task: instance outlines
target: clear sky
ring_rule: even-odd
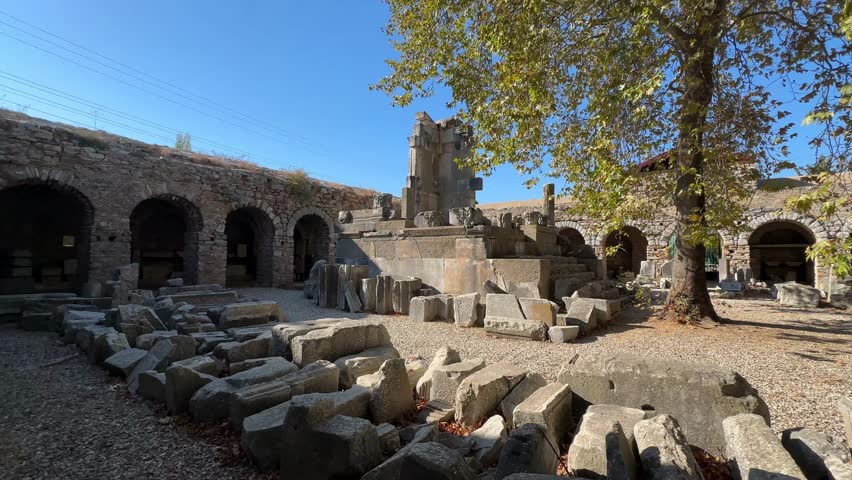
[[[249,159],[268,167],[303,168],[317,178],[400,195],[407,174],[408,142],[416,112],[426,110],[435,120],[451,116],[445,105],[450,93],[441,90],[433,99],[419,100],[407,108],[391,107],[389,97],[367,88],[389,71],[383,60],[395,55],[381,29],[388,17],[387,7],[380,0],[243,1],[201,0],[122,2],[107,0],[0,0],[0,105],[52,120],[71,121],[153,143],[173,146],[176,130],[190,132],[195,150],[223,152],[237,157],[249,152]],[[485,180],[485,189],[477,195],[480,203],[541,197],[541,186],[528,191],[522,184],[523,177],[506,165]],[[810,156],[802,139],[790,149],[801,157]],[[80,98],[57,97],[55,92]],[[10,15],[33,25],[22,24]],[[139,118],[153,123],[141,124]]]

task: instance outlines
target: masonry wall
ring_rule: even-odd
[[[131,262],[130,218],[135,206],[147,199],[163,199],[178,206],[186,213],[191,225],[187,240],[197,246],[184,264],[196,265],[193,272],[186,272],[188,280],[200,283],[225,283],[227,240],[224,233],[228,214],[242,206],[258,210],[272,223],[271,257],[266,260],[273,263],[271,285],[289,285],[293,279],[293,231],[299,219],[307,215],[316,215],[325,222],[328,239],[328,258],[333,260],[335,249],[334,219],[340,210],[369,208],[372,192],[311,182],[309,195],[297,188],[279,172],[203,156],[188,154],[103,133],[74,128],[8,112],[0,112],[0,190],[22,185],[46,185],[72,193],[89,205],[93,213],[89,254],[89,281],[107,280],[114,267]]]

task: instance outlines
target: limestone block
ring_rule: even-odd
[[[455,395],[456,420],[463,425],[470,426],[485,418],[488,413],[495,409],[510,391],[523,379],[527,372],[525,369],[502,364],[491,364],[472,374],[461,381]]]
[[[190,399],[197,390],[216,379],[215,373],[218,368],[215,361],[209,357],[197,357],[174,363],[165,370],[165,400],[170,413],[175,414],[184,412],[188,409]]]
[[[166,296],[176,303],[183,302],[192,305],[225,305],[235,303],[239,300],[236,292],[231,290],[226,291],[212,292],[191,292],[179,293]]]
[[[416,386],[421,378],[423,377],[428,368],[427,362],[421,357],[419,355],[407,358],[405,362],[406,369],[409,379],[409,385]]]
[[[588,298],[588,299],[579,300],[584,303],[592,303],[596,313],[596,318],[598,325],[606,325],[610,323],[616,314],[621,308],[621,299]]]
[[[436,442],[426,442],[417,444],[407,451],[403,458],[400,470],[399,478],[414,480],[478,480],[478,476],[471,468],[460,453]]]
[[[622,427],[623,433],[630,444],[634,443],[634,432],[635,426],[638,422],[653,417],[654,411],[631,408],[617,405],[599,404],[597,405],[591,405],[587,408],[586,413],[605,417],[618,422]]]
[[[395,279],[393,283],[392,292],[392,296],[393,312],[400,314],[407,315],[409,312],[410,303],[422,287],[421,279],[411,278],[409,279]]]
[[[637,480],[639,476],[639,471],[632,444],[627,440],[622,427],[618,421],[606,415],[588,413],[583,416],[578,425],[575,435],[568,452],[567,462],[575,476],[592,479],[601,478],[623,480]]]
[[[358,377],[376,372],[387,359],[399,358],[399,353],[393,346],[382,346],[363,351],[357,354],[342,357],[334,362],[340,373],[340,387],[346,389],[355,384]]]
[[[548,327],[555,326],[557,309],[553,303],[546,299],[536,298],[519,298],[518,301],[520,304],[524,317],[528,320],[536,320],[544,322]]]
[[[486,296],[486,315],[489,317],[499,317],[519,319],[523,320],[525,318],[518,301],[517,297],[511,294],[498,294],[488,293]]]
[[[575,415],[582,413],[588,404],[612,404],[636,408],[648,406],[660,414],[669,414],[679,419],[682,428],[690,443],[718,455],[722,453],[719,449],[725,442],[720,423],[725,417],[742,413],[758,413],[768,418],[768,409],[763,401],[744,378],[732,371],[709,365],[694,364],[670,360],[658,360],[636,355],[599,352],[582,354],[576,362],[564,364],[558,378],[558,382],[573,386]],[[705,412],[704,416],[694,415],[695,411]]]
[[[376,430],[379,437],[380,445],[383,454],[388,455],[394,454],[400,447],[400,438],[399,433],[396,427],[389,423],[383,423],[376,426]]]
[[[426,371],[416,385],[417,394],[422,399],[428,402],[430,399],[430,394],[432,383],[432,377],[435,369],[442,366],[460,362],[461,359],[458,351],[449,347],[441,347],[435,354]]]
[[[354,354],[372,348],[391,344],[389,335],[385,326],[379,322],[358,320],[343,322],[327,328],[313,331],[292,340],[293,361],[298,365],[304,365],[319,360],[325,360],[334,361],[344,356]]]
[[[427,297],[416,297],[411,299],[409,307],[409,316],[412,320],[424,322],[429,322],[438,319],[438,314],[441,303],[437,297],[431,296]]]
[[[242,444],[244,450],[255,465],[262,470],[268,470],[279,466],[283,441],[283,424],[290,402],[285,402],[245,418],[242,425]],[[367,416],[367,407],[369,396],[369,391],[360,387],[354,387],[349,390],[331,393],[317,393],[305,395],[320,398],[329,398],[334,402],[333,415],[343,415],[362,418]]]
[[[138,363],[127,377],[128,383],[128,390],[132,393],[136,393],[138,388],[138,384],[137,380],[140,373],[152,370],[162,373],[173,362],[189,358],[195,355],[196,344],[193,338],[188,336],[174,336],[156,343]]]
[[[555,383],[551,383],[538,389],[516,407],[512,415],[514,428],[530,423],[537,424],[548,430],[549,434],[560,442],[564,438],[571,426],[572,398],[571,389],[566,385]]]
[[[529,372],[511,391],[500,403],[500,410],[505,420],[508,425],[513,425],[513,415],[514,409],[532,395],[537,390],[547,385],[548,382],[539,374],[535,372]]]
[[[414,407],[412,392],[412,388],[409,383],[404,361],[398,357],[384,362],[376,374],[376,381],[372,385],[369,406],[371,417],[375,423],[380,423],[397,420],[413,411]]]
[[[362,311],[362,305],[353,280],[345,282],[344,289],[344,294],[347,308],[350,313],[356,313]]]
[[[87,326],[92,326],[101,323],[105,320],[105,314],[102,312],[95,312],[71,310],[66,310],[62,323],[63,333],[63,342],[67,344],[72,343],[76,341],[77,332]]]
[[[423,424],[428,423],[435,423],[452,421],[455,415],[455,409],[453,404],[440,400],[429,400],[418,414],[418,422]]]
[[[236,363],[251,359],[262,358],[268,356],[269,348],[272,336],[271,334],[262,335],[258,337],[240,342],[226,342],[218,344],[213,351],[213,355],[229,363]]]
[[[104,366],[110,374],[119,376],[126,377],[148,352],[144,350],[133,348],[129,348],[118,352],[104,360]]]
[[[138,375],[138,386],[137,393],[143,398],[154,401],[161,402],[165,402],[165,383],[166,385],[165,373],[162,373],[151,370],[143,372]]]
[[[536,341],[544,341],[547,337],[547,327],[544,322],[533,320],[526,320],[514,318],[493,316],[489,314],[485,317],[484,324],[486,332],[490,334],[511,338],[515,338]]]
[[[229,402],[229,417],[232,424],[238,427],[242,427],[244,419],[248,417],[288,401],[292,396],[291,386],[286,380],[281,379],[248,386],[235,392]]]
[[[444,220],[440,211],[425,211],[417,214],[414,218],[414,225],[419,228],[444,226]]]
[[[722,425],[724,432],[726,457],[732,464],[732,471],[734,478],[745,480],[758,480],[784,478],[789,479],[805,479],[806,477],[769,427],[763,417],[753,414],[739,414],[724,419]]]
[[[598,325],[597,319],[598,315],[594,303],[590,302],[584,298],[575,298],[572,302],[564,318],[564,323],[568,326],[572,325],[580,327],[580,335],[587,335],[592,331],[596,329]]]
[[[790,282],[778,285],[778,300],[781,305],[800,307],[818,307],[821,297],[820,290],[810,286]]]
[[[555,326],[549,328],[547,332],[551,342],[556,343],[568,343],[577,338],[580,331],[580,326]]]
[[[417,445],[433,441],[437,435],[438,431],[435,423],[427,426],[420,428],[411,440],[401,449],[394,455],[387,460],[376,467],[361,478],[361,480],[401,479],[406,477],[401,476],[401,471],[403,460],[409,451]]]
[[[482,468],[487,469],[494,465],[498,462],[502,448],[508,439],[508,435],[504,419],[499,415],[492,415],[484,424],[469,435],[473,442],[472,452],[477,461]]]
[[[655,417],[637,422],[634,427],[634,435],[643,471],[650,480],[703,480],[703,476],[685,436],[675,418],[668,415],[660,415]]]
[[[559,460],[558,453],[553,446],[557,445],[556,440],[550,436],[545,429],[536,424],[526,424],[518,428],[513,429],[508,440],[502,449],[494,476],[495,480],[506,478],[515,473],[542,474],[555,475]]]
[[[336,308],[337,304],[338,280],[338,273],[339,269],[337,265],[329,264],[324,264],[319,267],[318,283],[316,287],[317,291],[315,298],[315,303],[322,308]]]
[[[808,479],[817,478],[852,479],[852,465],[849,464],[850,452],[847,447],[833,443],[829,437],[819,432],[806,428],[787,429],[782,434],[782,444]]]
[[[277,302],[271,301],[258,301],[252,302],[236,303],[225,305],[218,321],[218,329],[223,330],[241,327],[257,325],[279,321],[279,308]]]
[[[340,323],[329,319],[322,319],[296,323],[280,323],[271,327],[271,335],[268,356],[282,356],[292,358],[291,344],[292,340],[297,337],[318,329],[325,328],[335,323]]]
[[[376,278],[366,278],[361,280],[359,291],[359,296],[362,306],[362,310],[366,312],[374,312],[376,309],[376,292],[378,281]]]
[[[469,376],[485,367],[485,362],[481,359],[472,359],[446,365],[439,366],[432,370],[432,376],[429,400],[442,400],[449,403],[455,402],[457,390],[462,381]]]
[[[377,275],[376,298],[376,302],[375,313],[382,315],[391,314],[394,312],[393,301],[393,294],[394,280],[392,276],[388,275]]]
[[[191,337],[195,339],[198,345],[197,350],[198,354],[207,354],[213,352],[217,345],[233,340],[223,332],[216,332],[199,332],[190,334]]]
[[[167,331],[156,331],[146,334],[139,335],[136,339],[136,348],[145,350],[149,350],[161,339],[173,337],[178,335],[178,332],[174,330],[169,330]]]
[[[333,402],[326,398],[315,399],[302,396],[293,399],[284,422],[284,440],[281,459],[282,478],[297,478],[309,480],[319,480],[349,476],[357,477],[380,463],[382,459],[381,446],[376,428],[367,420],[338,415],[330,416],[333,411]]]
[[[469,294],[459,295],[453,297],[453,313],[456,326],[465,328],[474,327],[479,327],[483,325],[483,319],[480,315],[479,301],[480,297],[479,293],[473,293]]]

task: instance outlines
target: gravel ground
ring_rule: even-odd
[[[256,471],[239,458],[239,452],[234,451],[235,437],[221,434],[227,430],[218,425],[189,424],[187,417],[166,417],[161,406],[130,397],[123,382],[107,378],[103,369],[88,364],[84,356],[79,355],[58,365],[43,365],[77,352],[75,347],[57,346],[57,335],[44,332],[24,332],[4,323],[0,328],[0,479],[130,479],[147,478],[170,479],[236,479],[257,478]]]
[[[608,330],[572,344],[559,345],[488,337],[482,329],[460,329],[451,324],[413,322],[406,317],[351,314],[314,307],[298,290],[244,289],[246,295],[281,302],[291,322],[330,317],[372,318],[384,322],[401,354],[431,357],[435,350],[449,344],[466,356],[523,366],[554,380],[563,363],[578,353],[599,350],[628,352],[682,360],[708,362],[736,370],[757,387],[769,406],[775,431],[803,425],[842,437],[842,424],[834,406],[842,396],[852,396],[852,381],[849,364],[852,360],[852,315],[841,311],[782,308],[767,300],[717,300],[717,311],[728,320],[721,326],[712,329],[678,326],[656,319],[656,311],[625,310]],[[258,474],[239,453],[237,436],[223,424],[193,424],[186,416],[168,417],[161,405],[130,397],[123,382],[108,378],[101,368],[89,365],[81,355],[55,365],[47,365],[77,352],[75,348],[58,345],[55,334],[21,331],[8,324],[0,326],[0,479],[118,479],[131,478],[192,479],[213,478],[226,479],[277,478]]]
[[[524,367],[555,380],[563,363],[578,353],[597,351],[637,353],[661,358],[710,363],[737,371],[756,387],[769,406],[774,430],[778,432],[787,428],[808,426],[843,439],[843,424],[836,410],[837,401],[844,396],[852,396],[852,313],[826,309],[813,310],[781,307],[771,300],[715,300],[717,311],[726,321],[720,326],[711,329],[676,325],[657,319],[658,308],[652,311],[627,310],[606,330],[571,344],[555,344],[488,337],[482,329],[462,329],[446,323],[426,323],[411,321],[405,316],[390,316],[351,314],[316,307],[297,290],[247,289],[243,293],[250,296],[279,301],[288,313],[289,322],[329,317],[371,318],[383,321],[389,330],[393,342],[402,355],[418,354],[428,359],[442,346],[452,346],[468,357],[480,357],[489,362],[503,362]]]

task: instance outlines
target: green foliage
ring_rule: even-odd
[[[299,201],[306,202],[312,198],[313,191],[312,182],[306,171],[302,169],[295,169],[291,170],[282,170],[282,173],[290,189],[290,191]]]
[[[176,136],[175,149],[179,151],[187,152],[191,152],[192,150],[191,135],[188,133],[178,133]]]
[[[818,104],[817,98],[837,92],[848,72],[849,48],[833,23],[840,6],[829,0],[801,3],[762,1],[690,1],[602,2],[595,0],[556,2],[545,0],[388,0],[391,16],[386,30],[400,58],[388,60],[392,72],[373,87],[389,94],[396,105],[409,105],[415,98],[432,96],[436,83],[451,88],[450,107],[476,131],[475,155],[466,162],[486,174],[501,163],[510,163],[525,175],[541,171],[563,177],[568,185],[563,195],[573,195],[576,212],[601,221],[612,230],[631,220],[647,218],[661,206],[685,197],[703,198],[678,221],[685,241],[702,243],[721,228],[736,233],[753,189],[750,180],[776,172],[787,153],[785,141],[791,136],[782,100],[772,97],[766,87],[771,81],[797,91],[798,99]],[[675,168],[662,175],[640,175],[633,167],[636,161],[674,148]],[[709,99],[691,96],[697,82],[705,81],[694,69],[710,68]],[[753,160],[753,165],[732,162],[739,159]],[[687,179],[685,186],[676,187],[678,179]]]

